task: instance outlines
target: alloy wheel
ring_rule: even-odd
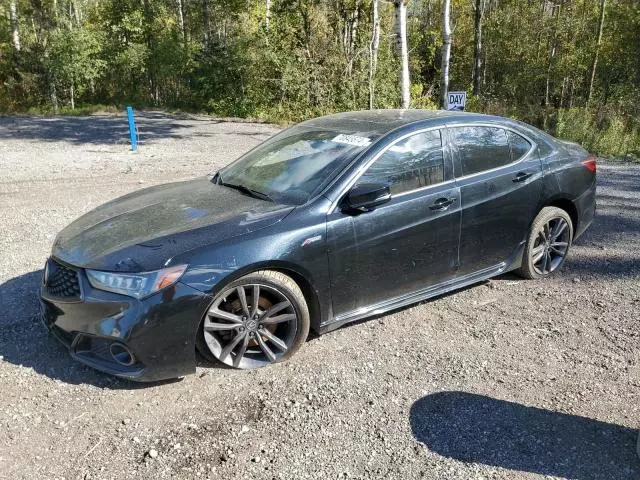
[[[566,220],[561,217],[555,217],[546,222],[538,232],[531,253],[531,262],[535,271],[541,275],[548,275],[561,265],[568,251],[570,238],[570,229]]]
[[[278,360],[294,345],[298,321],[296,312],[292,303],[283,292],[273,286],[252,283],[234,287],[217,296],[207,313],[203,323],[204,339],[208,348],[214,357],[226,365],[241,369],[256,368],[265,366]]]

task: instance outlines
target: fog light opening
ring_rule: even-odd
[[[120,343],[112,343],[109,348],[112,356],[115,361],[120,364],[124,366],[132,366],[135,362],[135,358],[132,352],[124,345]]]

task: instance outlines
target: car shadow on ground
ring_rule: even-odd
[[[410,423],[414,437],[431,451],[443,456],[467,463],[477,463],[514,470],[580,480],[640,478],[640,461],[636,455],[636,430],[618,425],[599,421],[580,416],[565,414],[465,392],[447,391],[425,396],[414,403],[410,412]]]
[[[139,383],[101,373],[72,359],[66,347],[48,333],[39,316],[38,292],[43,270],[37,270],[14,278],[0,284],[0,303],[3,307],[0,311],[0,355],[4,361],[26,369],[31,369],[54,380],[72,384],[90,384],[100,388],[123,389],[138,389],[178,381],[174,380],[149,383]]]

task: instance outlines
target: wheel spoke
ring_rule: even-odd
[[[549,245],[552,247],[562,248],[566,248],[568,246],[568,242],[553,242]]]
[[[243,286],[238,286],[236,290],[241,304],[242,310],[245,316],[249,318],[250,314],[248,307],[246,295],[245,291]]]
[[[234,323],[222,323],[206,321],[204,325],[204,330],[209,332],[212,331],[219,331],[230,330],[235,328],[240,324]]]
[[[233,339],[230,343],[226,345],[220,354],[219,360],[223,361],[232,351],[241,340],[246,336],[246,332],[239,332]]]
[[[295,314],[281,314],[283,315],[273,316],[262,320],[262,323],[266,325],[272,325],[285,322],[286,322],[297,319]]]
[[[533,249],[531,254],[532,256],[532,262],[533,264],[537,264],[542,258],[544,254],[545,250],[545,245],[543,244],[538,246]]]
[[[287,300],[284,301],[276,304],[272,306],[268,309],[264,313],[262,317],[265,320],[277,313],[290,306],[291,306],[291,303]]]
[[[252,298],[251,315],[254,315],[258,313],[259,298],[260,292],[260,286],[258,285],[254,285],[253,287]]]
[[[274,344],[277,348],[283,352],[285,352],[288,348],[285,342],[273,334],[268,330],[267,329],[263,329],[259,331],[259,335],[261,335],[265,337]]]
[[[554,239],[557,238],[563,233],[567,226],[567,223],[563,220],[558,218],[558,222],[555,228],[552,236]]]
[[[231,322],[234,324],[238,325],[242,323],[241,317],[230,312],[227,312],[217,307],[213,307],[209,310],[208,315],[219,319],[223,319]]]
[[[543,262],[541,268],[543,274],[546,273],[547,273],[547,267],[549,259],[549,254],[547,250],[545,249],[543,256]]]
[[[236,352],[233,362],[233,366],[237,369],[246,351],[248,345],[249,339],[248,335],[244,335],[243,341],[238,352]]]
[[[256,338],[260,347],[270,361],[274,361],[276,360],[276,356],[275,355],[272,351],[266,344],[262,338],[261,335],[257,335]]]

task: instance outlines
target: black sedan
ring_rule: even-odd
[[[44,272],[41,299],[44,322],[79,361],[111,374],[138,380],[159,380],[195,372],[196,348],[204,357],[237,368],[258,368],[290,357],[304,342],[311,327],[321,334],[353,321],[401,307],[514,270],[527,279],[544,279],[562,267],[572,242],[591,224],[595,210],[596,160],[578,145],[558,140],[530,126],[504,118],[456,112],[384,110],[338,114],[303,122],[279,133],[211,177],[152,187],[118,198],[80,217],[57,236]]]

